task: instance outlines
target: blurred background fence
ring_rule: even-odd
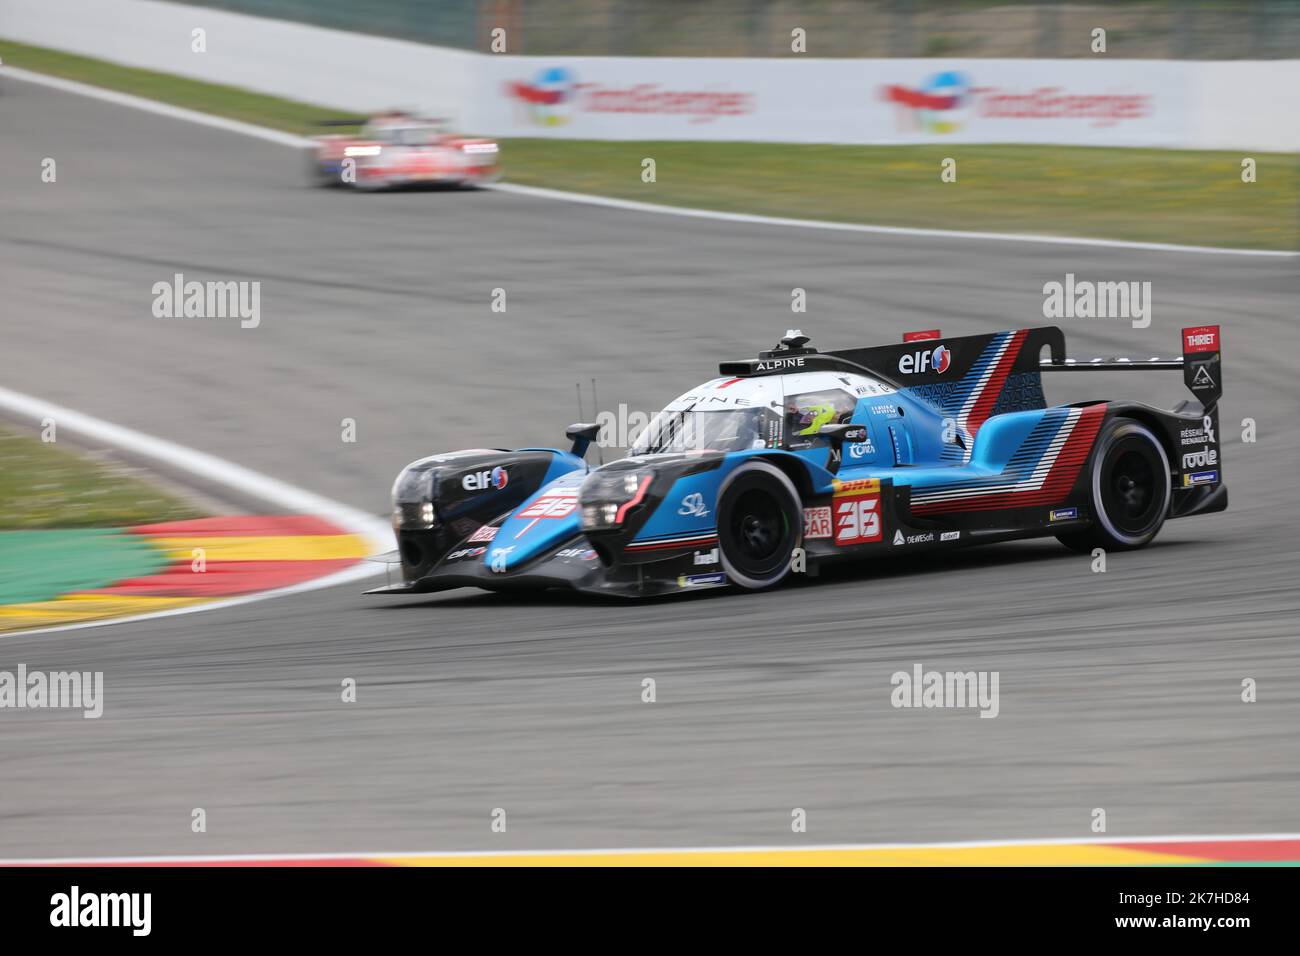
[[[508,53],[538,55],[692,56],[697,57],[778,56],[791,53],[791,30],[805,29],[809,57],[1092,57],[1092,29],[1105,28],[1108,56],[1127,58],[1178,59],[1271,59],[1300,57],[1300,0],[1113,0],[1085,3],[1020,2],[1002,0],[699,0],[185,0],[190,4],[444,46],[486,51],[493,27],[507,28]]]

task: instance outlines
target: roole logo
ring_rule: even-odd
[[[926,372],[943,373],[948,369],[951,363],[951,351],[941,344],[930,350],[920,350],[903,354],[900,358],[898,364],[899,372],[905,374],[917,374]]]
[[[500,490],[506,487],[508,480],[508,473],[504,467],[496,467],[490,471],[486,470],[465,475],[462,480],[462,487],[468,491],[480,491],[490,489]]]

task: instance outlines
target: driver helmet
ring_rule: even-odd
[[[800,436],[816,435],[824,425],[835,423],[838,413],[836,407],[827,401],[811,404],[798,406],[795,412],[795,426],[796,434]]]

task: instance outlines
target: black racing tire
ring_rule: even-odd
[[[1132,419],[1116,418],[1103,428],[1089,464],[1093,523],[1086,530],[1056,535],[1059,540],[1073,550],[1089,553],[1096,548],[1108,550],[1129,550],[1145,547],[1156,537],[1166,519],[1171,499],[1170,466],[1163,446],[1147,427]]]
[[[721,564],[730,582],[748,590],[760,590],[779,584],[789,573],[794,550],[802,545],[803,524],[801,499],[789,477],[779,468],[767,462],[755,459],[742,464],[724,481],[718,497],[717,522]]]

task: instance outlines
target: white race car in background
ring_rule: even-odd
[[[472,185],[492,181],[499,177],[499,145],[492,140],[466,137],[452,133],[442,121],[418,117],[403,113],[388,113],[365,120],[358,135],[325,135],[316,137],[311,162],[312,179],[319,185],[339,185],[371,190],[412,184]],[[357,120],[338,120],[327,125],[357,125]]]

